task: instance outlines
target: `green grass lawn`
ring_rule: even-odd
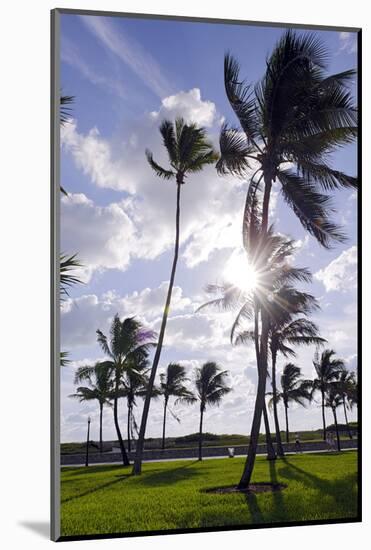
[[[201,491],[205,489],[235,484],[239,479],[244,462],[244,458],[205,460],[201,463],[192,461],[182,461],[144,464],[142,477],[130,476],[131,469],[120,466],[102,466],[62,468],[61,536],[117,533],[154,530],[205,528],[219,526],[233,526],[266,523],[351,518],[357,518],[357,452],[350,451],[344,453],[292,455],[272,463],[261,457],[257,458],[253,481],[257,482],[268,481],[285,483],[287,487],[282,492],[254,494],[209,494]]]

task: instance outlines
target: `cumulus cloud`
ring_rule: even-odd
[[[151,117],[155,120],[157,120],[171,117],[172,118],[180,117],[189,123],[197,123],[199,126],[210,127],[214,124],[216,117],[216,108],[214,103],[210,101],[201,99],[201,94],[200,89],[195,88],[188,91],[181,91],[174,95],[169,96],[163,99],[160,110],[151,112]]]
[[[168,282],[163,282],[156,288],[147,288],[122,296],[115,291],[108,291],[99,296],[95,294],[85,294],[75,298],[69,298],[62,303],[61,310],[61,323],[62,347],[66,347],[67,349],[92,345],[96,344],[96,332],[98,328],[107,334],[112,319],[117,312],[121,317],[136,316],[147,324],[155,323],[156,319],[162,314],[168,287]],[[191,299],[183,296],[183,290],[176,285],[173,289],[171,308],[171,313],[193,310]]]
[[[356,288],[357,280],[357,246],[353,246],[344,251],[325,268],[320,270],[315,274],[315,278],[323,283],[327,292],[332,291],[341,291],[345,292]]]
[[[125,244],[122,260],[109,258],[105,267],[125,269],[131,257],[154,259],[167,250],[172,249],[174,242],[176,189],[174,183],[161,180],[154,174],[144,157],[144,150],[146,146],[153,151],[156,161],[166,166],[168,161],[158,129],[159,121],[164,115],[173,120],[180,114],[188,121],[197,119],[205,125],[218,125],[215,106],[212,102],[203,99],[199,89],[181,92],[164,99],[159,110],[155,113],[145,115],[127,130],[125,140],[113,138],[109,139],[102,136],[96,127],[84,134],[78,131],[76,120],[62,128],[62,145],[73,158],[77,167],[97,186],[126,192],[121,201],[115,205],[109,205],[110,210],[115,208],[123,224],[123,213],[126,217],[126,232],[117,231],[112,227],[113,234],[128,234],[129,238]],[[239,246],[241,242],[241,230],[240,226],[245,193],[244,184],[232,177],[219,178],[214,167],[208,166],[200,173],[191,175],[182,189],[181,200],[181,245],[185,245],[182,252],[187,266],[191,267],[208,260],[214,250]],[[73,249],[80,250],[86,243],[80,241],[80,231],[68,230],[66,223],[66,231],[74,234]],[[98,255],[102,238],[94,244]],[[103,264],[94,261],[91,270]],[[217,128],[209,133],[216,139]],[[96,212],[105,212],[101,207],[95,206]],[[76,209],[74,215],[77,220],[80,216]],[[81,203],[81,208],[86,210],[87,206]],[[92,232],[91,241],[95,240]]]
[[[95,204],[83,194],[70,194],[62,198],[61,231],[61,251],[78,252],[80,262],[85,266],[83,270],[83,279],[88,280],[95,269],[107,269],[114,268],[124,270],[129,264],[131,255],[135,249],[135,227],[122,206],[115,203],[102,207]]]

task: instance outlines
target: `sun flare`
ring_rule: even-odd
[[[259,282],[257,273],[253,266],[248,261],[246,254],[243,250],[235,250],[230,257],[223,272],[223,276],[226,281],[236,286],[246,293],[253,292],[257,287]]]

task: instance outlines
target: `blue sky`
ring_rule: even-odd
[[[146,325],[158,329],[171,264],[174,233],[175,185],[158,179],[151,171],[144,158],[144,148],[149,147],[159,161],[166,163],[158,128],[163,117],[172,119],[180,115],[205,127],[217,147],[220,126],[224,120],[237,124],[225,96],[223,82],[223,55],[228,50],[237,57],[241,65],[241,74],[252,84],[262,76],[266,58],[283,31],[279,28],[70,15],[61,15],[61,83],[63,93],[75,96],[70,122],[62,129],[61,181],[70,196],[61,200],[61,251],[78,253],[84,265],[81,275],[86,283],[72,289],[70,297],[63,305],[61,314],[62,348],[70,350],[72,365],[62,370],[62,441],[83,440],[87,415],[91,414],[93,437],[98,437],[98,410],[94,404],[82,405],[67,397],[73,392],[73,373],[76,366],[93,362],[103,357],[95,341],[96,328],[108,332],[110,320],[117,311],[122,316],[137,315]],[[246,182],[230,177],[220,178],[211,167],[198,175],[190,177],[182,190],[181,253],[161,368],[175,360],[185,364],[191,377],[194,367],[207,360],[215,360],[230,372],[230,381],[234,388],[220,408],[207,411],[205,430],[220,433],[248,433],[253,409],[256,376],[253,349],[231,347],[229,341],[230,316],[212,311],[195,315],[195,310],[205,299],[204,285],[220,280],[232,254],[241,245],[240,226]],[[306,234],[297,220],[281,199],[276,188],[270,215],[277,230],[298,240],[296,264],[310,268],[314,275],[313,283],[305,288],[319,298],[322,309],[315,319],[330,344],[352,369],[357,365],[356,332],[356,223],[357,199],[354,192],[343,190],[334,195],[335,218],[344,225],[349,239],[328,252]],[[356,37],[350,33],[317,31],[329,50],[329,71],[336,72],[356,67]],[[197,432],[197,407],[177,407],[180,424],[169,418],[168,435]],[[293,429],[317,428],[321,426],[320,408],[314,405],[307,409],[293,407],[290,413]],[[356,175],[356,146],[342,148],[333,158],[334,167]],[[161,402],[152,404],[147,435],[160,436]],[[312,376],[313,349],[299,350],[296,362],[307,376]],[[112,412],[106,409],[104,426],[105,438],[114,438]],[[121,402],[121,416],[124,427],[126,410]],[[140,417],[140,403],[136,415]]]

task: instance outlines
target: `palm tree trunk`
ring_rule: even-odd
[[[269,460],[274,460],[276,459],[276,455],[274,447],[272,441],[269,423],[269,420],[267,412],[266,404],[264,404],[263,413],[265,428],[266,436],[267,458]]]
[[[131,451],[131,438],[130,434],[131,416],[131,407],[129,402],[128,401],[128,405],[127,424],[127,434],[128,450],[129,454]]]
[[[262,320],[262,332],[260,350],[259,356],[257,357],[258,371],[258,384],[251,430],[247,456],[243,472],[237,488],[247,488],[250,482],[254,467],[258,442],[262,415],[265,403],[267,364],[268,321],[267,319]],[[262,315],[262,319],[266,316]]]
[[[289,444],[289,432],[288,415],[288,407],[285,402],[285,411],[286,429],[286,443]]]
[[[333,410],[334,421],[335,425],[337,441],[337,447],[339,452],[341,451],[340,440],[338,425],[337,418],[336,409],[335,407],[331,410]]]
[[[353,439],[353,437],[349,426],[347,414],[346,408],[345,397],[344,395],[343,400],[343,405],[345,420],[347,428],[349,438],[352,439]]]
[[[267,370],[269,319],[266,313],[262,312],[261,317],[262,324],[260,344],[260,349],[257,357],[258,375],[258,385],[253,418],[248,449],[248,453],[244,469],[238,487],[241,488],[247,488],[250,482],[254,467],[258,442],[262,414],[265,403],[266,383]],[[268,225],[269,203],[270,195],[272,184],[272,176],[268,170],[264,170],[264,180],[265,184],[263,201],[262,216],[262,232],[263,238],[267,231]],[[257,320],[255,317],[256,327],[257,325]]]
[[[322,404],[321,402],[322,412],[323,430],[323,440],[326,441],[326,429],[325,410],[325,399],[324,392],[325,391],[321,390],[321,394]]]
[[[200,416],[199,435],[199,441],[198,456],[198,460],[201,461],[202,461],[202,438],[203,420],[203,415],[204,411],[202,405],[200,408]]]
[[[100,403],[100,413],[99,424],[100,442],[100,453],[104,452],[103,451],[103,434],[102,430],[103,414],[103,403]]]
[[[119,375],[116,373],[115,393],[114,402],[114,422],[121,451],[123,464],[125,466],[129,466],[130,464],[125,448],[120,429],[118,418],[118,398],[117,393],[118,395],[119,381]]]
[[[277,454],[280,458],[284,456],[284,452],[281,438],[279,422],[278,416],[277,399],[276,371],[277,352],[274,349],[272,352],[272,377],[271,381],[272,385],[273,401],[273,410],[275,426],[276,434],[276,444]]]
[[[156,374],[161,354],[172,294],[179,251],[180,219],[180,195],[181,183],[177,182],[176,213],[176,231],[174,251],[174,256],[171,274],[166,301],[162,319],[158,342],[153,362],[145,399],[143,409],[139,434],[136,453],[133,470],[133,474],[137,475],[141,474],[141,468],[145,434],[148,417],[151,398]]]
[[[163,424],[162,443],[162,450],[166,449],[165,448],[165,438],[166,420],[167,404],[167,400],[165,397],[164,404],[164,409],[163,420]]]

